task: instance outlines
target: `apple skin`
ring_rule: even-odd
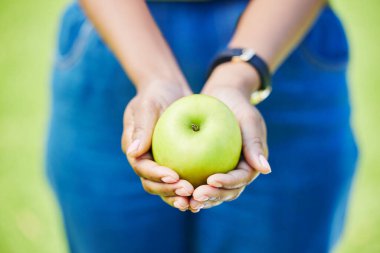
[[[152,151],[154,159],[159,165],[173,169],[179,174],[181,178],[187,180],[195,187],[206,183],[209,176],[218,173],[226,173],[234,169],[239,162],[242,146],[242,138],[239,125],[232,111],[221,101],[213,97],[205,95],[191,95],[180,99],[176,101],[166,109],[159,119],[154,130],[152,141]]]

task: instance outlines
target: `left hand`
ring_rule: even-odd
[[[189,199],[194,189],[192,185],[186,180],[181,180],[176,172],[169,168],[161,166],[154,162],[153,158],[150,152],[152,140],[152,136],[157,120],[161,114],[171,103],[184,96],[191,94],[191,91],[186,84],[179,84],[169,81],[155,81],[155,82],[142,85],[138,90],[137,94],[129,103],[126,108],[124,115],[124,129],[122,137],[122,149],[135,173],[141,178],[141,183],[144,190],[151,194],[160,196],[165,203],[182,211],[188,210],[189,206]]]
[[[227,105],[235,115],[237,119],[241,129],[243,141],[243,155],[241,160],[235,169],[225,174],[214,174],[207,178],[207,185],[202,185],[195,189],[192,195],[189,209],[193,212],[198,212],[203,208],[210,208],[219,205],[225,201],[231,201],[239,197],[247,185],[251,183],[260,173],[267,174],[271,172],[270,166],[267,160],[268,154],[268,149],[266,139],[266,126],[263,118],[258,110],[250,104],[249,99],[250,95],[245,87],[238,85],[231,85],[230,78],[219,74],[216,78],[214,74],[206,84],[201,93],[216,97]],[[225,72],[226,74],[231,76],[231,72]],[[234,77],[239,76],[234,73]]]

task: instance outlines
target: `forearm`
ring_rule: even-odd
[[[167,83],[170,85],[185,85],[186,82],[182,74],[170,49],[154,21],[145,2],[141,0],[126,1],[124,0],[80,0],[81,5],[104,40],[114,53],[134,84],[139,90],[147,84],[156,83]]]
[[[285,0],[281,1],[275,0],[254,0],[249,3],[229,44],[231,48],[238,47],[254,49],[258,55],[262,57],[267,63],[272,72],[275,71],[280,64],[294,47],[298,44],[300,40],[314,21],[323,5],[325,4],[325,0]],[[242,76],[236,85],[242,88],[246,92],[250,92],[256,90],[259,85],[258,74],[247,64],[239,63],[240,67],[235,64],[231,63],[229,64],[224,64],[217,68],[211,77],[217,83],[226,78],[226,72],[231,72],[231,75],[235,75]]]

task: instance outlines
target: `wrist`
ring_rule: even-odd
[[[238,90],[240,92],[249,100],[251,95],[254,91],[258,90],[260,86],[260,78],[258,72],[248,64],[243,62],[228,62],[218,65],[211,74],[205,85],[204,90],[207,94],[207,91],[212,90],[219,87],[226,87]]]
[[[158,109],[159,107],[160,114],[173,102],[185,96],[191,95],[191,90],[187,85],[183,84],[170,80],[157,80],[159,79],[153,81],[145,83],[140,86],[137,91],[136,97],[138,97],[143,101],[149,102],[154,104]]]
[[[156,94],[168,93],[172,93],[177,94],[183,96],[189,95],[191,94],[191,90],[188,85],[184,78],[156,78],[154,79],[148,79],[143,81],[136,84],[137,93],[143,93],[148,91],[149,92],[153,90],[157,91],[158,93]]]

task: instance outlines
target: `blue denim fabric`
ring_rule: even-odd
[[[357,150],[350,126],[350,109],[346,75],[348,59],[348,45],[340,22],[329,7],[325,8],[311,30],[302,42],[287,59],[274,76],[272,96],[258,106],[267,123],[272,174],[260,177],[236,200],[197,214],[182,213],[166,205],[157,197],[145,193],[120,148],[123,112],[127,103],[135,94],[135,89],[115,58],[94,29],[77,4],[71,4],[65,12],[62,18],[52,82],[52,109],[47,149],[47,173],[60,203],[71,253],[166,252],[200,252],[269,253],[273,252],[310,253],[329,252],[338,240],[344,224],[346,206],[357,158]],[[194,91],[199,92],[205,80],[207,69],[214,55],[226,46],[233,32],[237,20],[248,2],[244,1],[217,1],[206,3],[150,3],[150,8],[157,22],[175,54]]]

